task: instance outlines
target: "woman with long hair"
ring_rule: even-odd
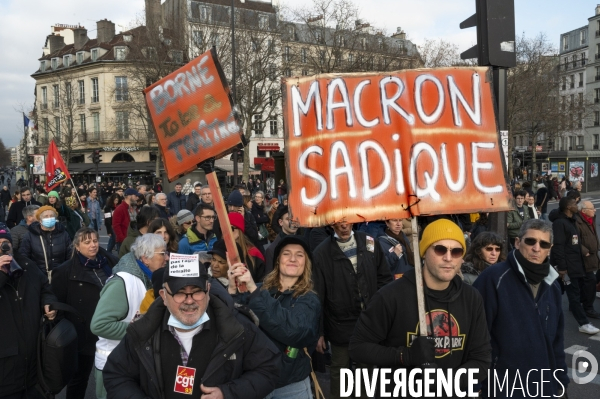
[[[106,249],[110,254],[115,246],[118,253],[121,244],[116,242],[116,234],[112,228],[112,217],[113,213],[122,200],[118,193],[113,193],[108,199],[104,208],[104,220],[107,232],[110,237]]]
[[[264,283],[256,283],[247,267],[240,263],[232,265],[228,272],[229,281],[228,290],[236,302],[247,305],[258,318],[260,328],[281,351],[280,374],[274,391],[267,395],[265,399],[302,399],[312,397],[310,381],[311,361],[308,355],[315,347],[319,336],[319,319],[321,311],[320,301],[313,290],[311,254],[307,244],[300,237],[286,236],[277,245],[274,252],[275,267],[265,278]],[[245,283],[249,294],[238,294],[236,283]]]
[[[12,205],[13,204],[20,201],[21,199],[21,194],[19,190],[15,190],[15,191],[9,204],[8,210],[9,209],[10,211],[10,208]]]
[[[472,242],[464,258],[464,262],[461,267],[461,272],[465,283],[472,285],[481,272],[491,265],[504,261],[505,257],[502,253],[505,244],[501,237],[496,233],[487,231],[479,234]]]
[[[265,274],[265,259],[263,254],[256,248],[245,234],[245,228],[244,217],[237,212],[230,212],[228,215],[232,230],[232,234],[236,242],[240,247],[242,251],[240,254],[248,268],[251,271],[254,281],[262,281]]]
[[[178,245],[177,234],[168,220],[162,218],[158,218],[151,222],[148,228],[148,233],[157,234],[162,236],[167,247],[167,251],[174,253],[178,253]]]

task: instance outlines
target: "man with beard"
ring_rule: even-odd
[[[186,267],[187,271],[183,275],[176,264],[168,266],[164,273],[160,294],[143,317],[129,326],[125,337],[113,351],[103,370],[104,383],[109,397],[116,399],[128,399],[136,397],[161,398],[189,397],[218,399],[229,398],[262,399],[276,387],[280,352],[247,316],[230,307],[226,299],[212,294],[205,266],[199,262]]]
[[[437,219],[424,229],[419,247],[420,254],[423,259],[422,271],[427,329],[426,337],[420,334],[415,270],[406,271],[402,277],[380,289],[373,297],[359,319],[350,340],[349,352],[353,360],[378,367],[410,370],[414,368],[435,367],[444,370],[477,369],[475,377],[480,383],[484,378],[491,361],[491,350],[482,299],[476,290],[464,283],[458,275],[466,247],[464,235],[460,227],[448,219]],[[460,378],[461,391],[471,390],[466,371]]]
[[[527,397],[525,393],[543,392],[548,397],[560,397],[565,393],[569,381],[563,343],[564,335],[564,322],[559,274],[549,264],[549,256],[553,241],[553,227],[548,221],[531,219],[523,224],[515,243],[515,250],[508,254],[508,259],[484,270],[473,284],[483,297],[487,324],[491,337],[493,365],[491,372],[490,384],[483,383],[484,397],[508,398]],[[508,391],[519,376],[527,375],[526,390]],[[494,374],[503,377],[508,374],[508,385],[505,391],[491,384],[495,383]],[[546,370],[545,375],[541,370]]]

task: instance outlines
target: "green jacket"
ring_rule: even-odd
[[[143,272],[138,265],[133,253],[128,253],[120,259],[118,263],[113,269],[113,276],[107,282],[100,293],[101,300],[99,301],[93,316],[90,327],[93,334],[109,339],[119,340],[124,337],[129,323],[125,323],[121,321],[127,316],[129,306],[124,281],[115,274],[119,272],[126,272],[142,280],[147,290],[152,288],[152,282]]]
[[[514,238],[518,237],[519,230],[524,222],[530,219],[528,208],[524,203],[523,207],[524,213],[523,211],[524,216],[522,218],[519,212],[516,208],[508,213],[507,218],[508,234],[509,238]]]
[[[121,258],[125,255],[129,253],[132,245],[135,241],[141,234],[137,228],[132,228],[131,225],[128,228],[127,236],[123,241],[120,248],[119,253],[119,258]]]

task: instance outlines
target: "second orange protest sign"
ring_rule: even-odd
[[[304,226],[321,226],[345,219],[349,223],[430,214],[502,211],[510,209],[510,200],[494,111],[491,76],[487,68],[447,68],[426,70],[411,70],[380,74],[371,73],[332,75],[286,79],[284,85],[284,111],[287,173],[291,188],[289,202],[293,217]]]
[[[217,58],[216,53],[213,49],[192,60],[188,64],[157,82],[144,90],[146,101],[164,160],[165,168],[170,181],[195,169],[200,162],[212,157],[221,157],[233,151],[236,146],[242,142],[242,131],[235,116],[227,82]]]

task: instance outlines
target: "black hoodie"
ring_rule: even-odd
[[[491,350],[490,339],[485,317],[482,298],[476,290],[463,282],[459,276],[455,276],[447,290],[441,291],[433,291],[424,286],[426,311],[426,319],[430,336],[433,323],[433,334],[436,338],[436,364],[440,369],[478,368],[480,372],[479,382],[484,379],[491,362]],[[410,270],[399,279],[381,288],[370,301],[366,310],[361,313],[350,341],[349,349],[351,358],[355,361],[378,367],[405,368],[400,361],[400,347],[406,347],[419,333],[419,324],[415,277],[415,270]],[[449,312],[452,318],[452,329],[448,328],[447,316]],[[466,375],[462,375],[461,386],[466,389]]]

